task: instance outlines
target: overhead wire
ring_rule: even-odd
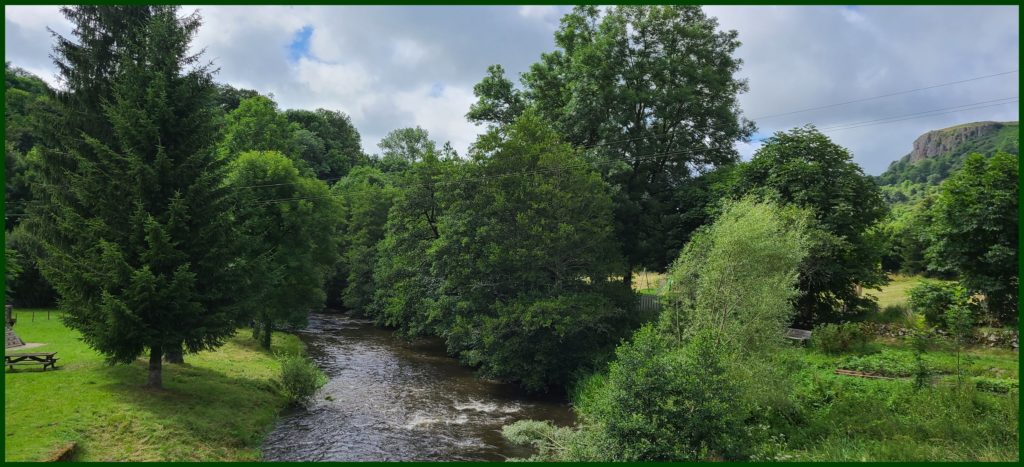
[[[1003,72],[943,83],[901,91],[884,94],[824,105],[796,110],[779,113],[760,116],[750,118],[753,120],[761,120],[807,112],[811,111],[837,107],[850,104],[869,101],[927,90],[991,78],[1016,73],[1019,71],[1015,69]]]

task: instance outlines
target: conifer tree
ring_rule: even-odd
[[[33,228],[47,252],[41,269],[58,292],[67,325],[81,332],[85,342],[113,363],[129,363],[149,351],[149,386],[162,387],[162,355],[183,348],[191,352],[218,347],[235,331],[240,318],[235,297],[240,295],[240,270],[223,186],[224,168],[215,156],[214,88],[210,68],[188,50],[201,21],[197,13],[179,17],[177,6],[78,6],[61,9],[74,26],[73,39],[56,35],[54,58],[65,87],[58,92],[51,147],[43,150],[40,191],[43,203],[33,217]]]

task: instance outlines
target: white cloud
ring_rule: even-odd
[[[350,113],[367,149],[374,152],[378,139],[392,129],[420,124],[440,142],[451,140],[461,154],[481,129],[466,122],[464,115],[473,99],[470,91],[490,64],[501,63],[513,79],[554,46],[552,33],[568,6],[412,6],[390,7],[334,6],[206,6],[182,8],[183,15],[199,9],[204,22],[193,44],[221,69],[217,81],[274,94],[282,108],[327,108]],[[745,61],[739,75],[749,79],[750,91],[739,99],[746,116],[761,116],[926,86],[1019,68],[1019,13],[1016,7],[916,6],[904,7],[780,6],[710,6],[704,10],[719,19],[722,29],[736,29],[743,44],[736,53]],[[812,122],[821,126],[861,121],[1017,95],[1019,75],[1012,75],[846,106],[757,121],[762,135]],[[975,120],[1017,120],[1018,107],[1009,105],[833,133],[835,141],[849,148],[868,173],[879,173],[893,160],[908,152],[914,138],[928,130]],[[56,71],[48,56],[53,43],[46,26],[68,36],[71,28],[56,6],[5,6],[5,59],[50,81]],[[308,57],[295,61],[289,58],[289,47],[300,29],[312,27]],[[430,89],[443,82],[444,91],[432,98]],[[746,156],[757,144],[737,147]]]
[[[416,40],[404,39],[397,39],[393,41],[393,58],[394,62],[402,66],[414,66],[420,63],[429,57],[430,51]]]
[[[475,98],[470,89],[455,87],[445,87],[441,93],[436,93],[432,86],[422,86],[410,91],[398,93],[393,97],[393,103],[398,109],[411,115],[413,124],[425,128],[439,145],[449,140],[460,155],[465,155],[467,149],[481,129],[470,123],[464,118]]]
[[[17,6],[5,5],[5,20],[24,28],[44,31],[48,27],[57,30],[65,30],[70,29],[70,23],[61,15],[57,6]]]
[[[540,19],[547,19],[551,17],[559,15],[558,7],[551,5],[527,5],[525,6],[520,6],[518,10],[519,15],[529,18]]]
[[[304,86],[310,95],[317,96],[318,106],[342,110],[349,114],[355,119],[362,118],[368,109],[377,99],[377,95],[371,92],[371,87],[377,80],[369,71],[360,64],[330,64],[302,57],[297,63],[295,69],[297,82]]]

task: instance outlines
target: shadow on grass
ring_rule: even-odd
[[[98,387],[124,403],[125,409],[102,417],[89,435],[94,440],[90,444],[104,450],[92,456],[98,460],[234,460],[258,457],[258,447],[284,404],[273,383],[259,379],[226,375],[217,371],[187,364],[164,366],[164,389],[153,389],[144,386],[147,372],[144,363],[138,362],[131,365],[107,367],[102,370],[112,382]]]

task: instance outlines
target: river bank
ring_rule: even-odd
[[[474,372],[446,355],[439,340],[426,340],[410,343],[394,336],[391,331],[374,326],[371,321],[355,319],[345,315],[312,314],[307,328],[296,332],[306,345],[308,355],[322,369],[329,379],[308,408],[283,415],[272,432],[267,436],[263,449],[264,460],[278,461],[495,460],[528,456],[531,450],[510,444],[500,434],[501,427],[520,419],[548,420],[560,425],[574,424],[572,411],[564,397],[529,397],[514,385],[479,379]]]
[[[46,343],[32,352],[57,352],[57,369],[43,372],[31,367],[5,373],[5,461],[40,461],[73,444],[73,459],[87,461],[217,461],[259,460],[260,444],[287,402],[273,388],[272,380],[278,378],[279,368],[272,354],[299,352],[303,346],[295,335],[275,333],[271,352],[260,349],[244,329],[216,351],[185,356],[186,365],[164,365],[164,391],[145,389],[146,365],[142,358],[131,365],[107,366],[99,355],[82,342],[78,333],[65,327],[54,312],[47,321],[45,309],[32,320],[29,310],[18,310],[15,331],[27,342]]]

